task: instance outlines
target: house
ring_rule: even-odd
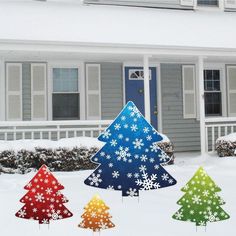
[[[78,0],[49,0],[45,1],[23,0],[2,0],[0,6],[0,140],[45,138],[54,139],[77,136],[96,136],[115,118],[127,101],[132,100],[158,130],[168,136],[174,144],[177,151],[198,151],[205,152],[214,151],[214,144],[217,137],[236,131],[236,11],[236,1],[224,0],[175,0],[171,1],[151,0],[86,0],[82,2]]]

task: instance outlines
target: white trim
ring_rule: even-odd
[[[97,120],[101,119],[101,65],[99,64],[87,63],[86,66],[86,116],[87,120]],[[90,67],[97,67],[99,72],[98,83],[98,90],[89,90],[88,87],[88,68]],[[89,116],[88,112],[89,110],[89,105],[88,101],[90,93],[91,94],[98,95],[99,97],[99,116],[94,116],[96,117]]]
[[[144,103],[145,117],[146,119],[150,124],[151,120],[150,101],[151,100],[150,95],[150,85],[149,80],[150,76],[149,67],[149,57],[150,56],[146,55],[143,57],[143,61],[144,77]]]
[[[192,119],[197,117],[196,110],[197,112],[196,103],[196,78],[195,65],[182,65],[182,86],[183,104],[183,115],[184,119]],[[189,68],[193,69],[193,86],[192,90],[185,90],[185,75],[184,70],[185,68]],[[186,114],[185,99],[185,95],[188,95],[186,94],[192,94],[194,96],[193,107],[194,105],[194,110],[193,114]]]
[[[199,85],[199,104],[200,122],[200,136],[201,150],[201,154],[204,155],[207,149],[206,145],[205,126],[205,110],[204,91],[204,59],[203,57],[199,57],[197,67],[198,65],[198,71],[199,81],[198,79]]]
[[[6,118],[6,104],[5,95],[6,91],[5,82],[5,65],[3,60],[0,60],[0,121],[4,121]]]
[[[161,65],[159,62],[156,66],[157,70],[157,94],[158,92],[157,97],[157,103],[158,109],[157,122],[158,132],[162,133],[163,132],[163,128],[162,111],[162,97],[161,80]]]
[[[53,87],[53,68],[77,68],[78,70],[78,92],[76,92],[80,94],[80,120],[85,120],[85,87],[84,83],[85,85],[84,79],[85,81],[84,70],[84,63],[80,61],[68,60],[55,60],[51,61],[48,61],[48,118],[49,120],[53,120],[53,113],[52,109],[53,105],[52,103]]]
[[[22,63],[13,63],[10,62],[6,63],[6,120],[9,121],[21,121],[23,116],[23,110],[22,93]],[[20,88],[19,92],[14,92],[16,91],[9,92],[8,89],[8,70],[9,66],[19,66],[20,70]],[[9,98],[7,98],[11,95],[18,95],[20,98],[20,117],[17,119],[9,119],[9,108],[8,104]]]
[[[46,63],[31,63],[31,120],[47,120],[47,103],[48,105],[47,98],[47,79],[47,67]],[[37,91],[37,92],[33,90],[33,67],[35,66],[43,66],[44,68],[44,91]],[[34,115],[34,95],[44,95],[44,117],[38,118],[34,118],[33,113]]]

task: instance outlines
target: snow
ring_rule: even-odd
[[[152,47],[163,46],[217,48],[228,48],[236,49],[236,30],[235,26],[236,18],[236,13],[232,12],[210,11],[189,11],[124,7],[88,5],[81,4],[81,1],[49,0],[45,2],[29,0],[2,0],[0,3],[0,40],[33,40],[48,42],[58,42],[84,44],[105,44],[126,45]]]
[[[75,138],[67,138],[61,139],[57,141],[48,140],[44,139],[40,140],[26,140],[4,141],[0,140],[0,152],[8,150],[13,150],[11,151],[17,152],[23,149],[29,151],[34,151],[36,147],[37,148],[41,148],[52,149],[54,150],[60,148],[66,148],[70,149],[76,147],[85,147],[89,149],[89,148],[94,147],[100,148],[105,144],[96,138],[86,137],[77,137]],[[166,135],[162,134],[161,135],[164,139],[160,141],[162,142],[168,142],[170,141]]]
[[[68,148],[68,149],[76,147],[88,147],[86,148],[96,147],[101,148],[104,144],[96,139],[97,138],[83,137],[79,137],[75,138],[69,138],[61,139],[57,141],[45,140],[26,140],[6,141],[0,141],[0,152],[6,150],[11,150],[16,152],[22,150],[22,149],[30,151],[34,151],[36,147],[41,148],[54,149],[52,150],[59,148]]]
[[[229,142],[228,141],[232,142],[236,142],[236,133],[231,133],[231,134],[224,136],[223,136],[219,138],[218,138],[216,142],[223,141]]]
[[[93,171],[66,172],[68,173],[55,172],[54,174],[65,188],[62,192],[70,201],[64,205],[73,212],[74,216],[70,218],[59,221],[52,222],[49,227],[46,224],[39,227],[37,222],[17,218],[14,214],[24,205],[18,201],[27,192],[23,188],[36,173],[31,173],[24,175],[8,175],[4,174],[0,175],[0,209],[1,235],[18,236],[37,236],[42,235],[47,236],[51,235],[62,236],[66,235],[71,236],[76,236],[80,235],[89,236],[93,235],[91,231],[78,228],[77,225],[82,221],[81,216],[84,211],[83,208],[97,192],[110,208],[109,212],[113,215],[112,221],[116,226],[115,228],[102,231],[103,236],[110,235],[119,236],[123,235],[128,236],[142,236],[146,235],[153,236],[159,235],[166,236],[178,236],[201,235],[210,236],[235,235],[236,231],[235,227],[236,211],[236,191],[234,187],[236,175],[236,158],[218,158],[214,155],[200,156],[196,153],[177,153],[176,164],[169,166],[165,166],[165,169],[177,179],[177,185],[171,187],[148,191],[142,191],[140,194],[140,199],[128,198],[121,199],[121,192],[101,189],[87,186],[83,182]],[[206,233],[204,227],[198,227],[197,234],[195,224],[175,220],[170,217],[181,207],[175,203],[185,194],[179,190],[189,181],[199,167],[203,166],[206,171],[209,175],[219,186],[222,190],[219,194],[227,203],[221,207],[232,217],[228,220],[215,223],[207,224]]]

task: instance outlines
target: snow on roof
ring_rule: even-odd
[[[236,19],[236,13],[223,12],[219,11],[188,11],[126,7],[85,5],[81,4],[81,0],[49,0],[45,2],[29,0],[4,0],[0,0],[0,40],[32,40],[43,41],[64,42],[100,44],[109,44],[157,46],[196,47],[219,48],[229,48],[236,49],[236,29],[235,25]]]

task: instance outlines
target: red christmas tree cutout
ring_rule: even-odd
[[[64,203],[68,202],[67,198],[59,191],[64,188],[53,175],[49,170],[46,165],[42,165],[35,176],[32,179],[24,188],[29,191],[20,200],[20,202],[25,204],[15,215],[18,217],[26,219],[38,220],[40,224],[49,224],[51,220],[58,220],[70,217],[73,215],[64,205]]]

